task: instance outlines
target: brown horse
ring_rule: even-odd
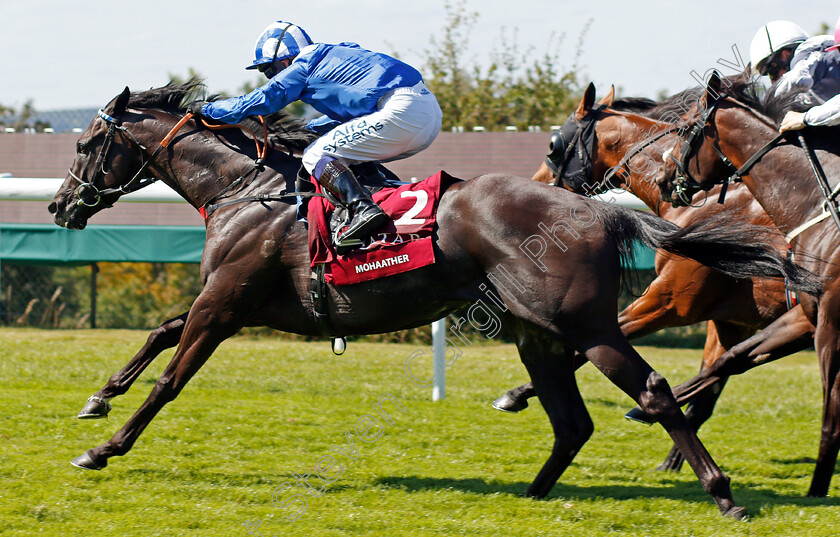
[[[618,188],[625,189],[639,198],[656,214],[681,226],[693,220],[716,217],[723,212],[734,221],[746,222],[775,229],[771,220],[746,187],[738,185],[729,188],[727,204],[703,203],[707,197],[698,194],[697,205],[689,208],[676,208],[662,201],[656,179],[663,166],[662,153],[677,143],[682,125],[657,119],[674,118],[683,110],[676,104],[685,101],[687,95],[679,94],[660,103],[642,99],[614,100],[612,91],[598,103],[604,107],[594,119],[594,135],[589,176],[577,181],[563,181],[562,162],[555,162],[556,173],[545,162],[531,179],[548,184],[558,184],[570,190],[591,195]],[[770,279],[736,279],[689,259],[658,250],[655,259],[656,277],[642,295],[619,314],[618,323],[625,337],[631,340],[670,327],[683,326],[709,320],[701,370],[705,370],[724,353],[788,311],[784,282]],[[726,382],[723,375],[714,386],[701,392],[690,401],[686,416],[695,431],[709,418]],[[527,407],[527,398],[534,395],[532,384],[528,383],[512,390],[493,403],[495,407],[509,412]],[[795,306],[789,316],[802,331],[795,343],[806,349],[813,344],[813,329],[800,306]],[[594,99],[594,86],[590,85],[574,118],[580,125],[591,110]],[[675,446],[658,469],[678,471],[684,461]],[[779,235],[774,242],[777,250],[785,252],[786,244]],[[709,194],[712,199],[718,195],[721,187],[717,186]]]
[[[840,448],[840,256],[837,246],[840,241],[840,222],[823,216],[825,197],[814,174],[820,172],[809,159],[809,151],[815,151],[826,175],[836,183],[840,175],[840,159],[835,130],[813,129],[779,136],[778,125],[786,110],[792,106],[794,96],[768,96],[764,102],[758,98],[753,84],[747,79],[721,79],[715,74],[711,77],[702,99],[694,109],[695,135],[680,143],[678,148],[681,158],[671,173],[659,179],[663,197],[679,204],[684,196],[700,188],[708,188],[726,178],[743,181],[782,232],[786,234],[794,256],[824,279],[825,291],[821,298],[803,297],[802,306],[808,320],[816,326],[815,344],[820,364],[823,387],[823,415],[819,453],[808,495],[813,496],[827,495]],[[791,328],[782,317],[762,332],[725,353],[712,367],[675,389],[674,394],[682,400],[713,382],[718,376],[736,374],[784,356],[789,350]],[[729,170],[726,175],[710,174],[709,170],[723,166]]]
[[[289,151],[255,152],[252,141],[238,130],[211,131],[191,121],[181,103],[196,87],[195,82],[131,94],[127,88],[96,117],[78,142],[78,151],[67,178],[49,207],[58,225],[81,230],[93,214],[111,205],[124,193],[146,184],[145,176],[165,182],[196,208],[221,207],[206,218],[207,238],[201,265],[204,287],[188,312],[160,326],[140,353],[87,402],[80,417],[103,417],[110,408],[108,400],[124,392],[163,347],[178,345],[173,358],[140,408],[110,440],[79,455],[72,464],[87,469],[103,469],[111,457],[125,455],[164,405],[175,398],[221,342],[245,326],[259,325],[306,335],[352,335],[394,331],[424,325],[453,310],[472,304],[489,290],[499,306],[553,428],[556,437],[551,454],[526,493],[545,497],[592,433],[593,425],[575,382],[573,357],[576,350],[662,424],[725,515],[741,518],[746,512],[732,500],[728,477],[720,471],[676,405],[667,382],[636,353],[618,328],[615,315],[622,261],[631,254],[634,241],[686,255],[738,277],[786,275],[813,293],[820,289],[811,276],[764,244],[767,230],[748,226],[723,227],[720,221],[701,222],[683,229],[655,216],[602,203],[535,182],[496,173],[451,185],[440,198],[434,242],[435,264],[379,280],[326,289],[332,333],[324,334],[310,291],[310,267],[305,226],[295,218],[294,200],[263,197],[294,178],[301,162],[297,155],[313,137],[285,115],[270,118],[275,137]],[[254,198],[260,202],[225,204]]]

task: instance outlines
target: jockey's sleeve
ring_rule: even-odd
[[[820,105],[811,108],[806,112],[804,117],[805,123],[809,126],[832,126],[840,124],[840,95],[836,95],[824,103]]]
[[[810,89],[814,82],[813,77],[816,66],[824,55],[824,52],[816,51],[810,54],[804,59],[793,64],[788,72],[781,76],[776,85],[774,96],[779,96],[795,90],[802,91]]]
[[[202,108],[202,115],[226,123],[238,123],[246,117],[256,115],[267,115],[278,111],[297,99],[305,87],[306,79],[306,73],[297,62],[293,62],[290,66],[274,77],[264,85],[242,96],[207,103]]]
[[[331,118],[327,115],[323,115],[310,121],[306,126],[307,129],[314,131],[319,134],[323,134],[342,124],[342,122]]]

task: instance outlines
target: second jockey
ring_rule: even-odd
[[[805,103],[810,108],[805,112],[788,111],[781,123],[779,131],[797,130],[809,126],[832,126],[840,124],[840,50],[840,17],[835,26],[833,39],[828,36],[821,36],[822,42],[820,47],[803,56],[801,60],[792,64],[790,71],[781,77],[776,90],[776,95],[795,90],[805,91]]]
[[[307,127],[320,135],[303,153],[301,175],[314,176],[321,186],[349,208],[352,218],[348,227],[336,236],[336,246],[339,251],[358,245],[387,220],[387,215],[372,200],[368,191],[361,184],[348,166],[368,162],[384,162],[408,157],[429,147],[441,130],[442,112],[435,97],[426,87],[419,72],[408,64],[387,55],[363,49],[357,43],[345,42],[337,44],[314,43],[302,28],[288,22],[278,21],[267,27],[257,39],[254,62],[245,69],[257,69],[269,79],[266,84],[243,96],[210,102],[196,101],[188,107],[188,111],[226,123],[238,123],[247,116],[272,114],[299,99],[325,115],[310,121]]]

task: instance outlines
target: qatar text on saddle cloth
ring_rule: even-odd
[[[320,263],[326,263],[325,280],[333,285],[345,285],[367,281],[408,271],[434,263],[432,236],[441,191],[457,180],[442,170],[419,183],[406,184],[396,188],[385,188],[372,195],[373,199],[391,219],[371,235],[372,242],[366,247],[354,250],[343,256],[338,256],[333,248],[328,225],[334,206],[323,197],[311,198],[308,209],[309,236],[309,248],[312,267]],[[316,185],[316,190],[321,191],[320,185]]]

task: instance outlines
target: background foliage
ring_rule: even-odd
[[[427,85],[437,98],[443,112],[443,130],[459,126],[471,129],[476,126],[483,126],[488,130],[503,130],[509,125],[525,131],[529,126],[547,127],[561,124],[576,107],[582,93],[577,73],[579,60],[588,25],[581,30],[576,49],[571,56],[571,67],[562,68],[563,50],[566,34],[551,35],[546,52],[539,53],[530,48],[519,47],[517,29],[500,29],[497,47],[490,51],[481,51],[482,56],[489,56],[490,61],[485,68],[470,55],[469,39],[479,14],[467,9],[466,0],[458,0],[453,3],[446,2],[446,22],[440,30],[440,37],[431,37],[430,48],[425,51],[425,62],[422,70]]]

